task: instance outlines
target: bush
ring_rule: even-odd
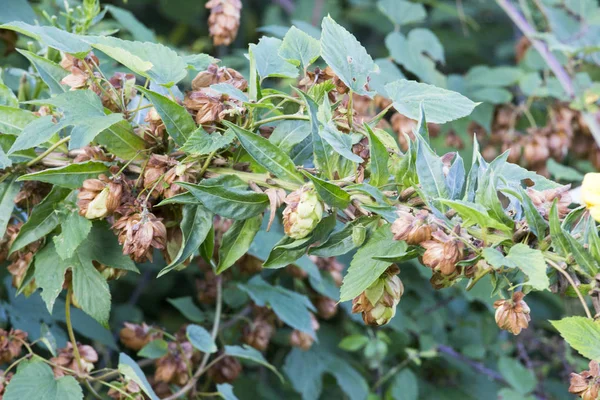
[[[91,0],[60,5],[11,0],[0,27],[5,53],[0,84],[0,259],[6,267],[2,314],[0,399],[80,399],[277,398],[426,399],[483,398],[522,399],[599,398],[599,265],[600,175],[593,172],[600,160],[594,139],[598,134],[597,40],[587,34],[574,41],[573,34],[598,30],[600,8],[591,2],[522,2],[520,9],[507,0],[455,8],[454,2],[425,6],[407,1],[355,1],[343,8],[318,0],[308,19],[309,1],[256,2],[254,9],[239,0],[209,0],[202,7],[163,2],[159,13],[138,13],[150,30],[128,9]],[[465,49],[446,50],[436,33],[473,28],[487,12],[514,23],[525,35],[515,41],[517,62],[509,66],[473,66],[460,57]],[[167,18],[181,23],[170,35],[160,22]],[[483,49],[491,38],[474,37],[467,39]],[[254,23],[262,17],[267,21],[258,40]],[[305,15],[291,25],[282,13]],[[367,43],[380,58],[373,59],[360,42]],[[205,36],[190,40],[186,27]],[[568,184],[583,182],[578,194]],[[208,26],[190,19],[197,13]],[[360,41],[345,26],[354,26]]]

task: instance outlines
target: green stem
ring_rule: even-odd
[[[304,120],[308,121],[309,117],[305,115],[279,115],[277,116],[276,116],[257,121],[252,125],[253,129],[261,125],[281,120]]]
[[[546,259],[546,261],[549,265],[560,273],[565,277],[576,293],[583,307],[588,318],[593,319],[592,315],[585,300],[582,295],[572,278],[566,271],[553,261]]]
[[[260,103],[266,100],[274,98],[282,98],[296,103],[301,105],[305,104],[299,99],[290,96],[285,94],[273,94],[264,97],[260,99],[257,103]]]
[[[82,370],[81,358],[74,333],[71,320],[71,308],[72,294],[72,289],[73,288],[69,287],[67,294],[65,305],[65,315],[68,333],[71,343],[73,347],[73,351],[79,370]]]
[[[246,182],[253,182],[259,185],[267,187],[279,187],[290,191],[294,191],[302,186],[295,183],[273,178],[272,179],[268,173],[258,174],[236,170],[229,168],[212,167],[214,168],[207,168],[206,172],[214,173],[220,175],[234,175]]]
[[[210,164],[216,153],[216,149],[215,151],[211,152],[206,159],[198,175],[201,178],[207,170],[210,165]]]
[[[60,140],[48,148],[48,149],[26,164],[27,167],[30,167],[34,165],[43,159],[47,156],[57,148],[70,140],[70,136],[68,136]]]

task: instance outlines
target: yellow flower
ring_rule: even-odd
[[[584,178],[582,185],[582,199],[589,211],[591,215],[595,220],[600,222],[600,173],[587,173]]]

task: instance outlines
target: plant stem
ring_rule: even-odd
[[[271,187],[278,187],[292,191],[298,189],[301,185],[291,182],[287,182],[283,180],[271,178],[269,174],[256,174],[248,172],[239,171],[229,168],[213,167],[215,168],[207,168],[207,172],[214,173],[220,175],[234,175],[246,182],[254,182],[262,186]]]
[[[74,354],[79,370],[82,370],[81,358],[72,326],[71,317],[72,288],[68,287],[67,295],[65,305],[65,315],[68,333],[73,349]]]
[[[257,121],[252,125],[253,129],[261,125],[281,120],[304,120],[308,121],[309,117],[305,115],[301,115],[293,114],[291,115],[280,115],[272,117]]]
[[[216,149],[215,151],[211,152],[206,159],[198,175],[201,178],[207,170],[210,165],[210,164],[216,153]]]
[[[26,164],[27,167],[30,167],[34,165],[43,159],[52,152],[58,147],[67,142],[70,140],[70,136],[68,136],[60,140],[48,148],[48,149]]]
[[[530,41],[535,48],[540,54],[554,74],[569,97],[575,97],[575,92],[571,78],[567,72],[554,55],[543,42],[533,38],[536,33],[536,31],[521,14],[510,0],[495,0],[513,22]]]
[[[211,353],[205,353],[201,362],[198,368],[187,384],[183,386],[180,390],[162,400],[173,400],[181,398],[196,385],[198,380],[207,369],[207,363]],[[220,275],[217,275],[216,279],[217,287],[216,306],[211,336],[213,341],[216,339],[219,329],[220,320],[222,311],[222,280]],[[216,270],[215,262],[211,260],[212,267]],[[215,359],[210,365],[217,361]]]
[[[585,311],[587,317],[591,319],[593,318],[591,313],[586,302],[578,288],[570,275],[563,269],[557,264],[553,261],[546,259],[546,262],[552,267],[562,274],[568,281],[573,288],[577,295]]]

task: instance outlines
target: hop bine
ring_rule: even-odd
[[[530,319],[530,308],[523,299],[526,295],[522,292],[515,292],[510,300],[505,299],[494,301],[494,308],[496,308],[495,319],[499,328],[506,330],[516,335],[520,333],[522,329],[527,329]]]

